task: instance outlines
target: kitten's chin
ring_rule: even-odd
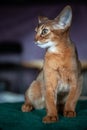
[[[40,47],[41,48],[48,48],[54,45],[54,43],[52,42],[47,42],[45,43],[37,43],[36,45]]]

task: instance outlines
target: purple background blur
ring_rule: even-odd
[[[35,32],[34,30],[36,26],[38,23],[38,15],[42,15],[46,16],[50,18],[55,18],[67,4],[68,3],[58,3],[58,2],[54,4],[33,4],[33,3],[29,5],[30,4],[21,4],[23,5],[17,4],[19,5],[13,4],[4,4],[0,5],[0,44],[5,41],[6,42],[8,43],[9,42],[12,44],[16,42],[19,42],[22,48],[22,53],[19,55],[11,55],[13,54],[7,55],[0,55],[0,63],[5,61],[9,62],[15,62],[19,63],[27,61],[27,62],[33,60],[43,59],[44,57],[45,50],[38,47],[34,44],[34,38]],[[87,60],[87,4],[83,3],[82,4],[78,2],[77,4],[75,3],[69,4],[72,8],[73,12],[73,16],[71,30],[71,39],[74,41],[77,48],[80,60]],[[27,88],[32,81],[36,76],[37,75],[37,71],[20,71],[22,72],[16,71],[0,71],[0,79],[4,79],[4,81],[9,82],[8,86],[10,86],[11,90],[15,92],[20,92],[24,93]],[[3,82],[0,82],[0,86],[1,84]]]
[[[5,41],[16,41],[20,42],[21,46],[23,47],[23,51],[21,57],[21,61],[28,61],[36,59],[40,59],[43,58],[43,53],[44,55],[45,50],[40,48],[35,45],[34,44],[34,30],[38,22],[38,15],[44,15],[50,18],[55,18],[59,13],[67,4],[62,3],[64,4],[44,5],[16,5],[4,5],[0,6],[0,42]],[[71,30],[71,38],[75,43],[76,44],[79,55],[79,58],[82,60],[87,60],[87,5],[83,4],[71,4],[71,5],[73,12],[73,18]]]

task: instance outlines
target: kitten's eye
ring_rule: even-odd
[[[41,35],[47,34],[48,30],[49,29],[43,29],[41,34],[43,34]]]

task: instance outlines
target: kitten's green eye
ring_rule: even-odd
[[[43,29],[41,34],[43,34],[41,35],[47,34],[48,30],[49,29]]]

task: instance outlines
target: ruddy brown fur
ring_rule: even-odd
[[[42,48],[47,48],[46,53],[44,58],[44,62],[43,69],[35,81],[32,82],[32,83],[26,92],[25,97],[25,102],[22,107],[22,111],[25,112],[32,110],[32,108],[40,109],[45,107],[47,111],[47,115],[43,118],[43,122],[46,123],[54,122],[58,120],[58,113],[62,107],[63,109],[63,115],[67,117],[74,117],[76,116],[75,107],[76,109],[76,104],[78,100],[81,93],[82,83],[81,66],[78,57],[76,49],[73,43],[70,38],[69,34],[72,18],[72,11],[70,6],[66,6],[63,10],[55,19],[51,20],[50,20],[46,17],[40,17],[38,18],[39,24],[36,28],[35,43],[36,45],[41,47]]]

